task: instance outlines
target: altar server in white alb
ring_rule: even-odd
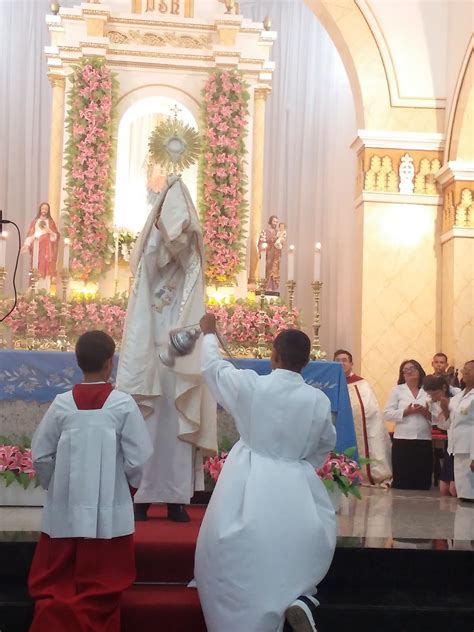
[[[216,326],[214,316],[206,315],[200,322],[205,335],[203,343],[203,374],[215,398],[234,418],[241,438],[230,452],[216,485],[198,537],[195,561],[195,576],[208,632],[273,632],[290,630],[309,632],[316,630],[314,619],[316,586],[326,574],[332,561],[336,539],[335,513],[324,484],[315,472],[335,446],[336,432],[332,422],[329,399],[319,390],[305,383],[300,372],[309,360],[310,340],[303,332],[294,329],[281,332],[274,340],[271,375],[261,376],[251,370],[239,370],[221,358],[215,334]]]
[[[346,377],[353,415],[359,454],[371,461],[362,467],[363,484],[368,486],[389,487],[392,479],[391,456],[391,441],[375,394],[369,383],[363,377],[356,375],[353,371],[353,361],[352,354],[344,349],[339,349],[334,354],[334,361],[341,363]]]
[[[466,362],[462,370],[462,377],[465,387],[462,391],[455,394],[451,399],[443,398],[440,402],[445,424],[437,424],[448,430],[448,452],[454,455],[454,476],[457,494],[460,500],[474,503],[474,360]]]
[[[197,324],[204,313],[203,241],[199,220],[188,190],[179,176],[171,175],[167,180],[134,247],[130,263],[135,282],[130,296],[118,367],[117,386],[121,390],[134,396],[147,421],[155,452],[146,467],[141,486],[135,497],[136,518],[146,519],[146,511],[150,503],[168,503],[168,519],[184,522],[190,520],[184,506],[189,503],[195,489],[203,488],[203,454],[215,454],[217,448],[216,427],[216,405],[202,379],[200,364],[200,340],[190,355],[177,358],[173,368],[164,365],[160,358],[160,352],[168,346],[170,330]]]
[[[131,489],[139,486],[144,464],[153,452],[145,422],[136,404],[130,396],[115,390],[108,382],[111,374],[115,342],[103,331],[90,331],[80,337],[76,346],[77,361],[84,374],[84,383],[75,385],[72,390],[56,397],[34,434],[32,445],[33,464],[42,486],[48,490],[43,514],[42,531],[29,574],[29,589],[36,602],[35,615],[29,632],[120,632],[120,595],[135,579],[134,520]]]

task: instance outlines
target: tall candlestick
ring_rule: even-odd
[[[119,275],[118,271],[119,251],[119,233],[115,231],[114,235],[115,241],[115,247],[114,270],[114,288],[115,294],[117,294],[118,288],[118,283]]]
[[[64,272],[69,270],[70,256],[70,242],[69,238],[65,238],[64,240],[63,259],[63,268]]]
[[[33,270],[38,270],[39,264],[39,240],[36,236],[33,241],[33,257],[32,266]]]
[[[320,281],[321,273],[321,243],[317,242],[315,245],[314,254],[314,268],[313,281]]]
[[[265,279],[266,277],[266,257],[268,244],[266,242],[262,242],[260,245],[260,268],[259,275],[260,279]]]
[[[288,281],[294,281],[294,252],[295,248],[294,244],[289,246],[288,257]]]
[[[0,236],[0,268],[5,268],[6,266],[6,242],[8,234],[7,232],[3,232]]]

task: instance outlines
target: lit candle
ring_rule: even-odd
[[[64,240],[63,259],[63,268],[64,272],[69,270],[70,256],[70,242],[69,238],[65,238]]]
[[[6,242],[8,235],[8,233],[4,231],[0,236],[0,268],[5,268],[6,266]]]
[[[266,253],[268,245],[265,241],[260,244],[260,279],[265,279],[266,277]]]
[[[36,236],[33,241],[33,259],[32,264],[33,270],[38,270],[39,264],[39,240]]]
[[[314,255],[314,271],[313,280],[316,281],[320,281],[321,273],[321,244],[322,243],[318,242],[315,244]]]
[[[289,246],[288,257],[288,281],[294,281],[294,252],[295,248],[294,244]]]
[[[114,235],[115,241],[115,250],[114,271],[114,281],[117,282],[118,280],[118,272],[119,250],[119,233],[115,231]]]

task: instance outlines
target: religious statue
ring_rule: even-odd
[[[273,215],[269,218],[267,228],[262,233],[260,237],[258,247],[260,253],[262,250],[262,243],[266,242],[266,247],[265,251],[266,255],[265,275],[266,283],[266,291],[271,292],[278,293],[280,282],[280,270],[282,250],[286,242],[287,233],[285,224],[279,221],[277,216]]]
[[[55,223],[51,216],[49,203],[41,203],[37,214],[31,223],[21,252],[29,252],[30,256],[30,269],[37,268],[38,277],[37,289],[43,289],[49,292],[51,282],[56,276],[57,272],[56,268],[58,252],[59,232]]]

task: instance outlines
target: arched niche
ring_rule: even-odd
[[[157,165],[151,164],[148,151],[148,142],[153,129],[162,121],[174,115],[175,109],[179,119],[184,123],[198,129],[196,113],[197,105],[191,97],[175,89],[163,90],[163,86],[148,86],[144,88],[132,91],[121,98],[119,104],[119,121],[117,137],[117,152],[114,221],[114,225],[137,233],[141,230],[167,174],[164,170]],[[197,189],[197,165],[195,164],[181,174],[189,190],[192,198],[196,203]],[[191,103],[194,107],[193,111],[187,106]]]

